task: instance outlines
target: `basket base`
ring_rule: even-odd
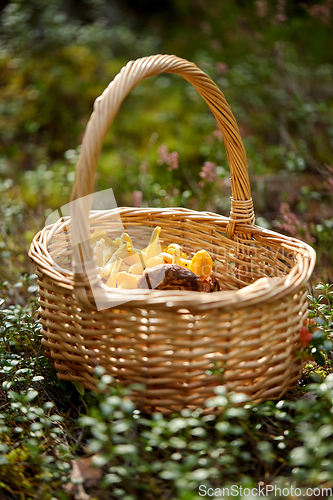
[[[209,384],[199,386],[196,391],[192,388],[190,397],[187,395],[189,388],[181,384],[177,387],[167,388],[162,385],[142,385],[139,389],[135,386],[129,397],[134,403],[137,409],[144,414],[152,414],[156,412],[168,415],[186,410],[191,411],[199,411],[201,415],[210,414],[220,414],[224,408],[220,406],[209,405],[209,401],[216,397],[216,387],[223,385],[226,392],[242,394],[246,397],[242,402],[258,404],[264,401],[281,399],[286,392],[295,388],[304,368],[305,363],[299,359],[299,363],[295,363],[289,373],[288,380],[284,374],[279,374],[274,377],[273,373],[266,379],[259,377],[252,379],[253,383],[249,383],[249,379],[241,380],[244,378],[239,376],[239,380],[224,381],[219,377],[213,376]],[[98,379],[92,375],[80,371],[80,367],[72,363],[60,362],[50,356],[57,371],[58,379],[72,382],[79,381],[86,389],[96,392],[103,392],[97,387]],[[113,376],[114,383],[123,387],[132,386],[134,382]],[[178,396],[175,398],[175,392],[178,388]],[[226,380],[229,373],[225,373]],[[273,371],[272,367],[269,372]]]

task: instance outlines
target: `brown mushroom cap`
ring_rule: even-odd
[[[217,279],[211,275],[206,278],[206,279],[202,281],[202,291],[209,293],[213,292],[220,291],[220,285]]]
[[[162,264],[149,269],[147,268],[144,273],[139,279],[137,284],[137,288],[146,289],[169,290],[179,290],[202,291],[202,282],[199,276],[198,276],[188,269],[179,265],[171,264]]]

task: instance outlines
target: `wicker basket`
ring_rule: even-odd
[[[254,225],[254,214],[246,162],[246,155],[235,119],[222,93],[208,76],[192,63],[174,56],[157,55],[129,62],[95,102],[94,111],[87,126],[76,171],[72,200],[79,200],[93,192],[93,180],[104,137],[122,102],[130,91],[143,79],[163,72],[179,74],[192,84],[208,104],[223,134],[230,167],[232,192],[230,217],[180,208],[163,209],[147,208],[122,208],[106,211],[90,211],[89,197],[72,214],[45,228],[36,235],[31,246],[30,255],[37,267],[40,301],[40,313],[46,353],[53,361],[60,379],[81,382],[88,389],[96,390],[95,366],[101,365],[116,381],[125,384],[143,383],[144,389],[133,392],[133,398],[143,411],[168,413],[186,408],[206,408],[205,401],[214,395],[214,388],[223,382],[229,390],[246,393],[253,402],[279,398],[295,385],[304,364],[296,352],[301,349],[300,330],[307,318],[307,284],[315,265],[315,252],[311,247],[300,241]],[[117,217],[135,241],[135,247],[144,248],[154,226],[161,226],[161,244],[178,243],[191,255],[204,247],[212,256],[214,263],[213,274],[220,283],[221,291],[209,294],[185,291],[131,290],[109,289],[99,278],[89,242],[90,233],[99,227],[111,236],[119,235],[120,226],[115,221]],[[60,249],[62,262],[55,264],[53,254]],[[102,309],[95,304],[102,304],[108,309]],[[73,246],[67,244],[72,237]]]

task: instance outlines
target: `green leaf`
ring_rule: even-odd
[[[189,479],[193,479],[198,481],[202,481],[208,478],[210,474],[209,470],[201,468],[193,471],[188,474]]]
[[[98,420],[92,417],[86,416],[81,416],[83,417],[79,418],[78,423],[81,427],[90,427],[95,426],[98,422]]]
[[[137,450],[135,446],[131,444],[122,444],[120,445],[116,445],[114,448],[114,452],[116,455],[120,455],[131,454],[136,453]]]
[[[116,422],[113,426],[113,432],[117,434],[117,433],[121,433],[125,432],[130,429],[130,425],[129,422],[123,421],[118,421],[120,422]]]
[[[83,396],[85,393],[85,388],[83,384],[81,383],[83,382],[78,381],[74,381],[74,385],[76,389],[80,394],[81,395]]]
[[[291,461],[293,464],[302,465],[306,465],[308,462],[309,458],[305,447],[301,446],[295,448],[291,451],[290,456]]]
[[[170,438],[169,442],[172,447],[181,449],[186,448],[187,444],[185,440],[175,436]]]
[[[6,390],[10,389],[10,388],[12,385],[12,381],[4,381],[2,384],[2,388]]]
[[[248,401],[249,399],[249,398],[246,394],[242,393],[235,393],[230,395],[230,401],[234,404],[242,403]]]
[[[330,352],[332,349],[333,345],[331,340],[325,340],[323,343],[323,348],[326,352]]]
[[[102,467],[108,463],[108,461],[109,461],[107,456],[98,454],[95,454],[92,458],[92,464],[96,467]]]
[[[322,330],[315,330],[313,333],[313,340],[317,340],[320,339],[320,340],[325,338],[324,333],[323,334]]]
[[[30,390],[30,392],[29,390],[25,396],[25,400],[28,402],[30,402],[38,396],[38,392],[34,390]]]
[[[314,358],[318,365],[319,364],[321,366],[325,366],[325,359],[321,353],[316,349],[315,352],[312,352]]]
[[[221,385],[214,387],[214,391],[216,395],[225,395],[227,391],[226,392],[226,387],[222,385]]]
[[[105,486],[109,486],[109,485],[121,482],[121,478],[116,474],[106,474],[104,478],[103,479],[103,483]]]
[[[187,427],[187,423],[186,419],[182,418],[174,418],[169,422],[168,427],[171,433],[176,433],[181,429],[183,429]]]

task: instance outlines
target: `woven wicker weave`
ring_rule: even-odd
[[[93,181],[103,140],[125,97],[142,79],[164,72],[179,74],[192,84],[210,107],[223,134],[230,167],[232,195],[230,217],[185,209],[123,208],[107,211],[92,211],[88,196],[79,210],[40,231],[31,244],[30,255],[37,267],[40,301],[40,313],[46,352],[53,361],[60,379],[81,382],[88,389],[96,390],[95,366],[101,365],[121,384],[141,383],[146,388],[133,392],[133,400],[146,411],[174,412],[186,408],[205,408],[205,401],[214,394],[214,388],[222,383],[230,390],[247,393],[253,403],[281,397],[299,378],[304,363],[296,353],[301,349],[300,330],[307,317],[306,285],[312,273],[315,262],[315,251],[303,242],[254,225],[254,214],[246,162],[246,155],[235,119],[223,95],[210,78],[192,63],[174,56],[158,55],[129,62],[95,102],[94,111],[87,126],[76,171],[72,200],[78,200],[93,192]],[[220,283],[221,291],[209,294],[185,291],[132,290],[110,289],[99,278],[88,237],[97,227],[112,236],[119,235],[120,226],[115,223],[115,216],[119,217],[125,230],[134,238],[136,247],[142,248],[147,244],[153,227],[161,226],[161,244],[179,243],[190,256],[204,247],[214,260],[213,274]],[[61,258],[55,266],[53,255],[60,250]],[[106,304],[108,309],[100,310],[95,304]],[[68,240],[73,240],[73,255]]]

